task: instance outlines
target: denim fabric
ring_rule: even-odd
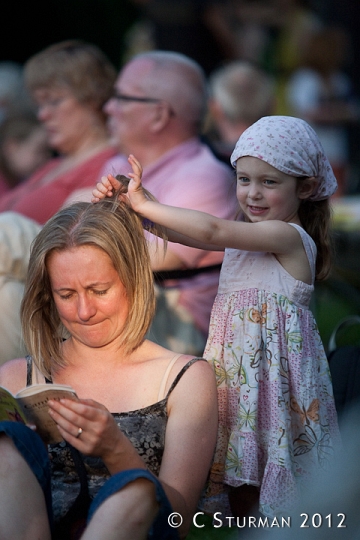
[[[156,499],[160,506],[159,511],[155,519],[148,536],[148,540],[178,540],[179,536],[176,528],[171,528],[168,523],[168,517],[172,512],[172,508],[160,482],[152,473],[144,469],[132,469],[115,474],[110,477],[99,491],[92,503],[89,511],[88,522],[92,517],[97,508],[109,497],[123,488],[129,483],[140,478],[144,478],[149,480],[154,483],[156,490]]]
[[[30,428],[19,422],[7,421],[2,421],[0,424],[0,433],[4,433],[11,439],[21,455],[27,463],[37,479],[43,491],[49,518],[50,525],[52,525],[53,518],[52,517],[51,490],[51,483],[50,464],[46,447],[38,434],[31,430]]]
[[[115,474],[110,477],[102,487],[91,504],[88,517],[88,522],[92,517],[97,508],[109,497],[123,488],[131,482],[139,478],[144,478],[154,483],[156,491],[156,499],[160,507],[148,536],[148,540],[179,540],[177,529],[169,527],[168,518],[173,511],[159,480],[151,473],[144,469],[132,469]],[[4,433],[11,439],[21,455],[27,463],[37,479],[44,493],[50,524],[52,527],[53,521],[51,499],[51,475],[50,464],[46,447],[39,436],[29,428],[19,422],[5,421],[0,422],[0,433]]]

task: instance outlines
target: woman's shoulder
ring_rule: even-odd
[[[188,390],[193,390],[196,388],[201,389],[199,387],[206,388],[209,383],[211,385],[215,380],[213,370],[209,363],[203,357],[196,357],[189,355],[178,355],[178,356],[168,375],[164,390],[165,395],[169,395],[179,384],[182,380],[182,388]]]
[[[154,376],[154,384],[158,385],[158,401],[163,399],[176,388],[180,387],[182,388],[186,387],[194,389],[194,387],[206,386],[211,383],[212,378],[215,380],[212,368],[205,359],[191,355],[183,354],[168,350],[157,344],[151,341],[146,340],[143,345],[143,349],[141,352],[141,357],[146,360],[151,368],[151,372]]]
[[[26,386],[27,374],[27,365],[26,358],[17,358],[4,363],[0,368],[0,385],[6,388],[12,392],[12,393],[16,393],[20,390]]]

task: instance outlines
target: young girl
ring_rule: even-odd
[[[328,363],[315,321],[309,307],[315,279],[325,279],[330,268],[329,231],[330,213],[329,198],[337,188],[336,180],[316,134],[307,123],[297,118],[282,116],[271,116],[260,119],[241,135],[231,156],[231,163],[236,170],[238,199],[243,220],[233,222],[219,219],[206,214],[162,205],[146,198],[141,185],[141,166],[133,156],[128,157],[132,168],[127,196],[133,209],[147,219],[166,227],[170,239],[196,247],[225,250],[218,293],[213,307],[208,339],[204,356],[213,366],[217,378],[220,420],[218,443],[204,506],[204,510],[221,511],[221,504],[228,491],[233,513],[238,516],[250,511],[249,505],[259,499],[259,510],[266,516],[273,517],[287,513],[296,501],[302,484],[313,474],[329,464],[339,437],[338,427]],[[119,184],[110,176],[99,183],[93,193],[94,201],[110,194]]]

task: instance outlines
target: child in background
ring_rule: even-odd
[[[213,307],[207,343],[204,356],[213,366],[217,380],[219,405],[219,431],[217,447],[203,509],[210,512],[226,510],[222,504],[229,496],[232,513],[241,517],[254,510],[253,503],[259,503],[260,512],[269,517],[284,515],[292,508],[298,498],[299,490],[316,471],[329,465],[339,438],[338,426],[327,359],[309,304],[315,281],[326,278],[330,269],[329,231],[330,219],[329,197],[336,191],[337,183],[316,133],[304,120],[285,116],[270,116],[261,118],[241,135],[231,156],[231,163],[236,170],[237,196],[242,214],[242,221],[226,221],[203,213],[166,206],[150,200],[144,194],[141,184],[141,166],[133,156],[128,157],[132,168],[127,197],[133,209],[147,219],[166,227],[170,240],[205,249],[225,250],[218,293]],[[94,201],[112,193],[120,184],[109,175],[93,190]]]

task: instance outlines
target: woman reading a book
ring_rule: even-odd
[[[78,399],[48,400],[49,412],[63,439],[60,443],[45,445],[34,429],[15,421],[0,421],[0,537],[4,540],[65,538],[102,539],[164,540],[186,536],[208,473],[216,441],[217,421],[216,388],[213,373],[207,362],[184,355],[177,355],[145,338],[154,312],[154,291],[152,274],[141,220],[124,204],[104,201],[97,204],[77,203],[60,211],[44,225],[33,244],[21,313],[24,338],[31,356],[6,362],[0,369],[0,384],[14,394],[29,384],[43,383],[72,386]],[[86,513],[87,525],[82,526],[79,518]],[[92,500],[88,511],[87,489]]]

